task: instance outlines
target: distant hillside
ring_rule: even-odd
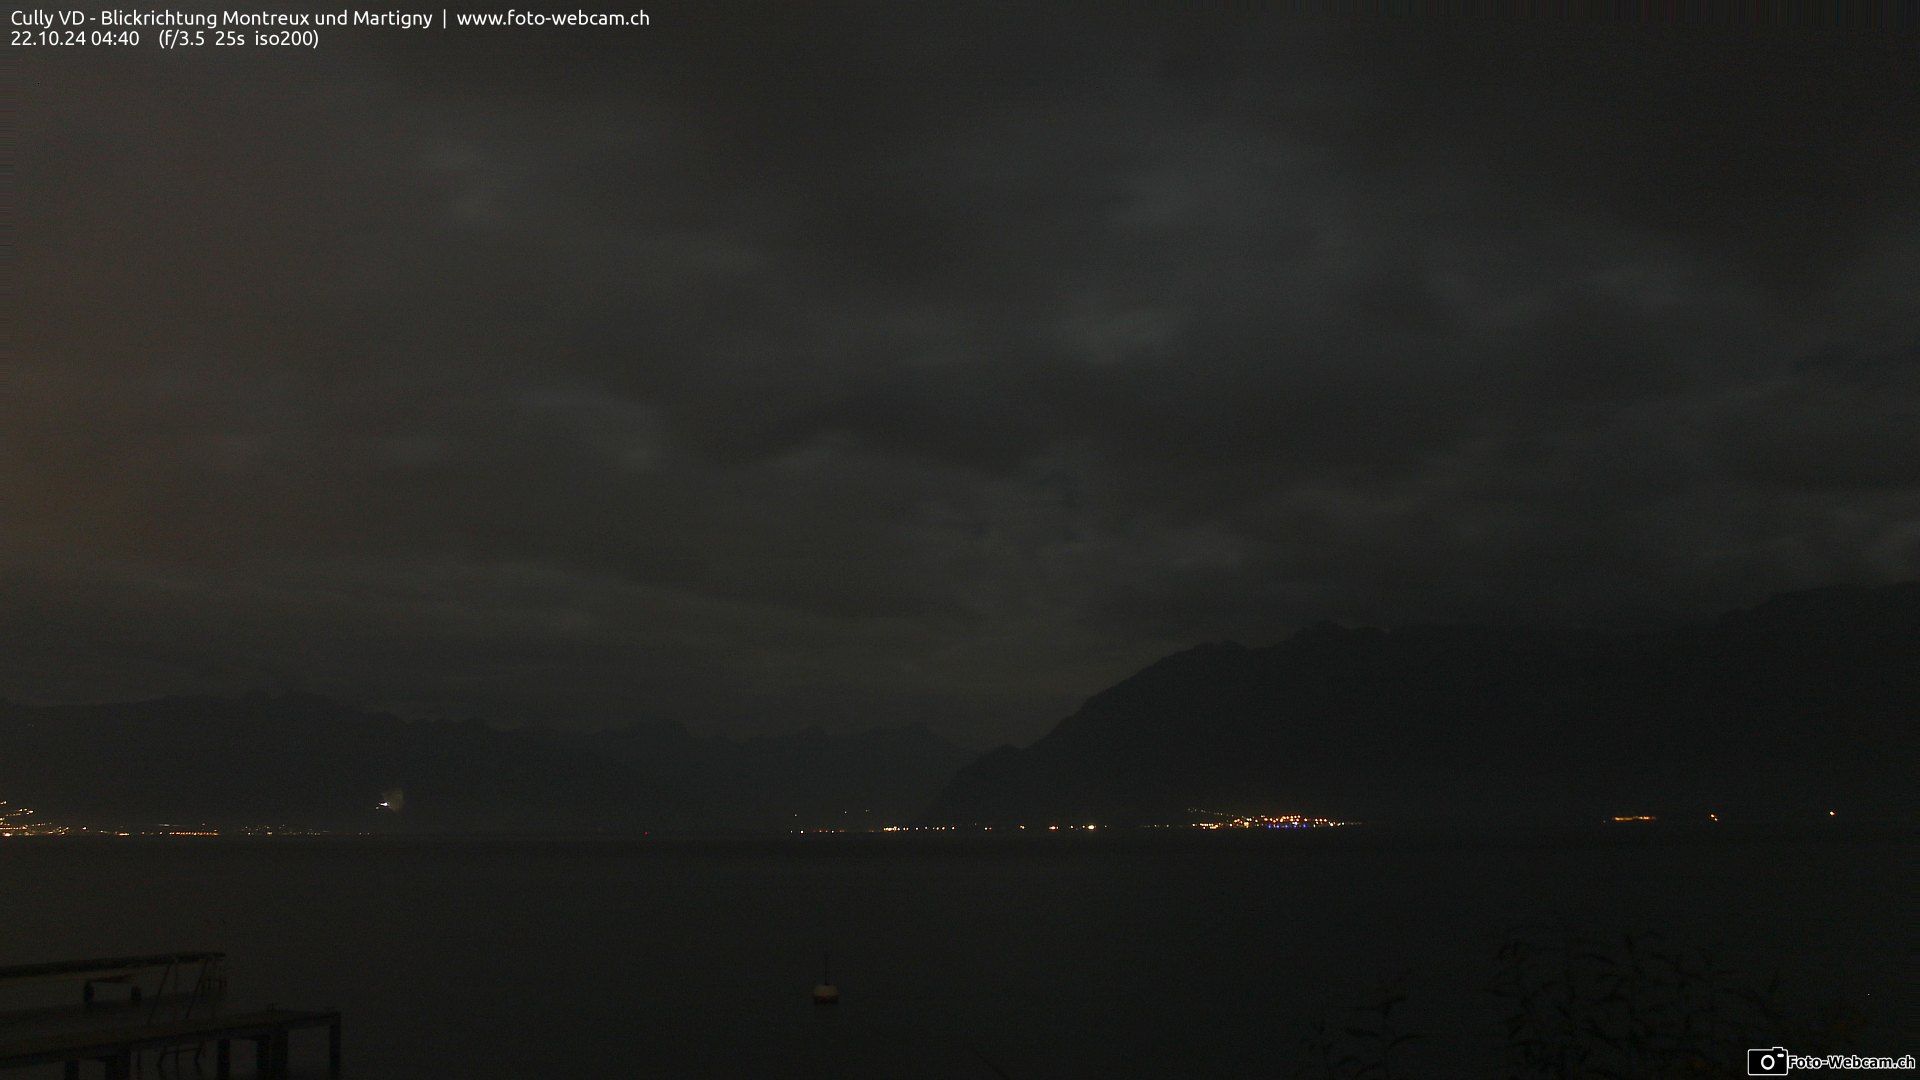
[[[273,823],[378,830],[760,829],[899,822],[923,805],[971,755],[919,728],[890,729],[837,738],[814,731],[744,742],[695,736],[675,724],[653,724],[594,734],[496,730],[478,723],[419,723],[355,709],[320,697],[255,695],[236,699],[183,697],[119,704],[39,708],[0,703],[0,798],[35,809],[44,817],[90,823],[210,822],[232,826]],[[399,813],[374,810],[386,792],[404,792]]]
[[[1189,807],[1303,812],[1364,819],[1487,818],[1586,821],[1605,814],[1653,812],[1703,819],[1706,812],[1773,817],[1840,809],[1850,815],[1910,819],[1915,812],[1920,760],[1920,584],[1791,593],[1707,625],[1639,636],[1453,626],[1390,631],[1316,625],[1271,648],[1212,643],[1169,657],[1089,700],[1029,749],[1000,748],[965,768],[924,816],[929,822],[1168,821],[1187,819]]]

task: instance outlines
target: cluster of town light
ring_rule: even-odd
[[[309,837],[346,835],[361,836],[372,835],[366,832],[345,833],[280,825],[245,826],[223,830],[206,824],[195,826],[164,824],[126,829],[93,829],[83,826],[70,831],[74,835],[121,837],[183,837],[187,838],[232,836],[249,837]]]
[[[1145,825],[1140,827],[1151,829],[1188,828],[1206,830],[1233,829],[1306,829],[1350,826],[1360,823],[1296,814],[1279,815],[1230,816],[1218,815],[1212,819],[1178,824]],[[795,829],[789,831],[797,835],[865,833],[959,832],[963,827],[951,825],[927,826],[889,825],[866,829],[830,828]],[[969,831],[1036,831],[1063,832],[1096,831],[1101,827],[1096,824],[1054,824],[1043,825],[978,825],[965,827]]]
[[[33,809],[15,806],[0,799],[0,837],[25,836],[64,835],[69,831],[66,827],[51,824],[36,818]]]
[[[15,806],[0,799],[0,838],[38,836],[115,837],[220,837],[224,831],[207,824],[190,825],[165,823],[153,826],[126,828],[98,828],[87,826],[56,825],[39,818],[31,808]],[[330,831],[279,825],[249,826],[226,830],[223,835],[259,837],[339,835]]]
[[[1193,828],[1209,830],[1230,829],[1302,829],[1340,827],[1358,823],[1319,817],[1309,817],[1298,814],[1276,815],[1238,816],[1191,823]]]
[[[1609,819],[1614,823],[1652,823],[1657,820],[1654,815],[1640,814],[1632,814],[1628,815],[1614,815]],[[1711,823],[1718,824],[1722,820],[1718,812],[1706,812],[1706,819]],[[1828,810],[1825,815],[1830,819],[1837,819],[1837,810]]]

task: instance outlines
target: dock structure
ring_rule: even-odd
[[[215,1077],[225,1080],[233,1075],[233,1043],[252,1043],[253,1075],[274,1080],[288,1076],[290,1034],[299,1030],[326,1028],[329,1075],[341,1075],[341,1015],[337,1010],[299,1011],[274,1007],[222,1015],[220,1005],[226,989],[223,953],[204,951],[109,957],[0,967],[0,987],[49,982],[80,982],[82,1001],[73,1005],[51,1005],[0,1012],[0,1070],[63,1064],[66,1080],[79,1080],[84,1065],[98,1062],[108,1080],[129,1080],[139,1068],[142,1054],[155,1053],[158,1068],[169,1058],[192,1056],[196,1071],[209,1044],[215,1051]],[[95,987],[117,984],[126,990],[110,999],[96,999]],[[141,982],[149,982],[152,993],[142,994]]]
[[[233,1042],[252,1042],[256,1077],[279,1080],[289,1075],[289,1038],[292,1031],[324,1027],[328,1030],[328,1075],[338,1077],[341,1071],[341,1014],[338,1010],[302,1011],[271,1009],[261,1011],[133,1027],[70,1031],[0,1044],[0,1070],[63,1063],[66,1080],[79,1080],[83,1063],[98,1062],[103,1066],[105,1080],[131,1080],[135,1055],[145,1051],[166,1051],[200,1047],[211,1042],[215,1047],[215,1077],[224,1080],[233,1076]]]
[[[198,951],[111,957],[19,965],[0,966],[0,985],[81,978],[83,987],[83,1000],[90,1005],[94,999],[94,988],[100,984],[118,983],[130,986],[131,1000],[137,1004],[140,1000],[140,990],[133,980],[137,972],[160,970],[160,993],[184,987],[183,971],[191,966],[199,970],[189,1000],[198,1000],[217,993],[216,983],[226,954],[213,951]]]
[[[163,968],[168,966],[222,961],[225,953],[213,951],[195,951],[113,957],[7,966],[0,966],[0,981],[35,978],[124,973],[143,968]]]

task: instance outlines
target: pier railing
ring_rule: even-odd
[[[0,1044],[0,1069],[28,1067],[56,1063],[64,1064],[67,1080],[78,1080],[82,1063],[100,1062],[107,1080],[131,1080],[134,1057],[139,1053],[215,1044],[215,1076],[223,1080],[232,1076],[233,1042],[252,1042],[256,1076],[276,1080],[288,1076],[290,1034],[298,1029],[327,1028],[329,1076],[339,1077],[341,1068],[341,1015],[337,1010],[305,1011],[270,1009],[257,1012],[135,1027],[70,1031]]]
[[[225,988],[224,953],[203,951],[111,957],[0,967],[0,988],[46,982],[77,981],[82,985],[80,1003],[0,1011],[0,1070],[63,1063],[67,1080],[78,1080],[83,1065],[98,1062],[108,1080],[124,1080],[138,1070],[142,1054],[155,1053],[162,1064],[167,1057],[193,1056],[196,1071],[209,1045],[214,1049],[216,1077],[232,1076],[234,1042],[252,1043],[254,1072],[265,1079],[287,1076],[291,1032],[325,1027],[330,1075],[339,1076],[341,1056],[341,1016],[336,1010],[305,1011],[274,1008],[220,1016],[218,1007]],[[127,986],[125,998],[96,1002],[95,987],[113,984]],[[142,980],[154,986],[143,1003]]]

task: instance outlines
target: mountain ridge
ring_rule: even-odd
[[[277,824],[371,831],[551,831],[754,830],[895,823],[906,818],[971,754],[916,726],[832,736],[818,730],[740,740],[694,734],[672,721],[651,721],[592,732],[496,728],[471,720],[409,720],[312,695],[255,693],[232,698],[191,695],[93,705],[28,706],[0,701],[0,795],[47,818],[100,825],[184,820],[228,826]],[[401,807],[378,810],[397,791]]]
[[[919,819],[929,824],[1179,820],[1197,806],[1394,820],[1499,816],[1581,821],[1612,813],[1804,815],[1836,802],[1886,817],[1912,817],[1916,719],[1920,719],[1920,582],[1885,586],[1843,586],[1785,594],[1704,623],[1643,632],[1424,625],[1388,630],[1317,623],[1270,647],[1216,641],[1170,655],[1097,694],[1028,748],[999,747],[964,768]]]

